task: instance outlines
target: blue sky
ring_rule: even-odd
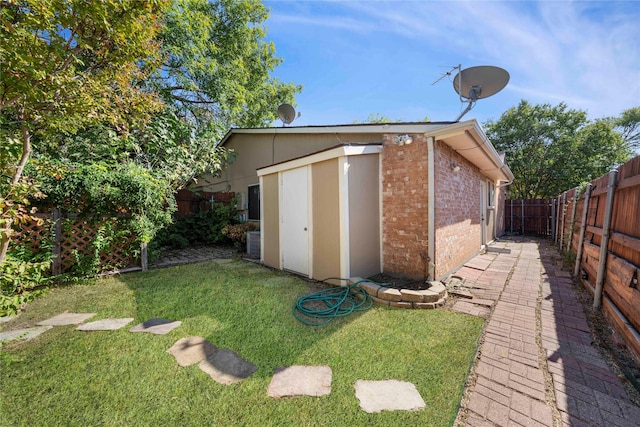
[[[346,124],[365,120],[370,113],[381,114],[394,120],[421,121],[426,115],[433,121],[454,121],[466,106],[461,103],[448,77],[433,85],[435,80],[460,63],[463,69],[480,65],[492,65],[507,69],[511,79],[505,89],[492,97],[481,100],[463,119],[497,120],[503,112],[525,99],[535,104],[567,102],[568,107],[587,111],[590,119],[618,115],[625,109],[640,105],[640,1],[612,2],[582,1],[510,2],[490,1],[281,1],[264,1],[271,10],[267,22],[267,40],[274,42],[277,55],[285,60],[272,74],[280,80],[304,85],[295,109],[302,114],[292,125]]]

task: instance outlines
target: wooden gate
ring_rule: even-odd
[[[505,232],[512,234],[529,235],[533,235],[543,237],[547,237],[552,235],[553,226],[552,199],[530,199],[528,200],[505,200]]]

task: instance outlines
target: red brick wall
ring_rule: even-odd
[[[487,180],[482,176],[477,168],[454,151],[441,141],[436,141],[435,148],[435,223],[436,233],[435,250],[436,278],[440,278],[478,251],[481,245],[480,202],[480,180]],[[461,167],[459,171],[452,171],[451,162]]]
[[[411,135],[414,141],[409,145],[400,146],[393,143],[393,135],[384,135],[382,159],[382,208],[383,268],[385,273],[420,279],[428,277],[428,148],[423,135]]]

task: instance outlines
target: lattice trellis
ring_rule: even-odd
[[[18,224],[19,228],[12,237],[11,247],[16,248],[20,246],[24,247],[33,253],[38,253],[42,251],[50,252],[53,244],[52,220],[49,216],[48,218],[35,218],[22,223]]]
[[[61,219],[61,234],[56,237],[54,221],[51,215],[40,215],[39,221],[32,220],[19,224],[15,234],[12,239],[12,247],[22,246],[34,253],[41,251],[52,251],[58,242],[60,249],[60,272],[65,273],[73,270],[78,260],[94,257],[95,249],[94,241],[102,226],[114,230],[110,235],[108,244],[98,253],[100,259],[99,266],[99,271],[106,271],[139,265],[135,234],[125,231],[124,225],[119,218],[104,218],[97,222],[81,218],[67,218]]]
[[[63,219],[62,238],[60,244],[61,264],[63,273],[72,270],[77,260],[77,256],[87,256],[92,257],[95,251],[94,241],[100,228],[108,224],[117,229],[121,226],[116,218],[105,218],[96,223],[90,221],[86,219],[76,218],[78,219]],[[136,265],[136,260],[132,253],[131,248],[136,235],[116,233],[111,242],[99,252],[100,262],[100,270],[104,271],[128,267]]]

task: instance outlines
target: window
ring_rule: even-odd
[[[487,199],[488,208],[494,208],[495,206],[495,186],[493,182],[488,182],[487,189],[488,190]]]
[[[248,220],[260,220],[260,189],[259,185],[252,185],[248,187]]]

